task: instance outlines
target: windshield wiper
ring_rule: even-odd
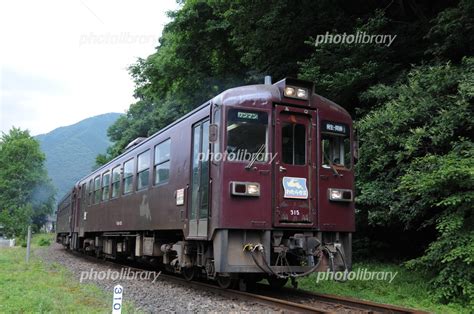
[[[334,175],[340,176],[340,175],[337,170],[335,166],[334,165],[334,164],[326,154],[324,154],[324,156],[328,162],[329,164],[329,166],[334,173]]]
[[[258,150],[253,156],[249,163],[245,168],[246,169],[250,169],[253,165],[257,159],[259,155],[263,152],[265,148],[265,144],[262,144]]]

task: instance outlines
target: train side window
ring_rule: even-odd
[[[154,170],[154,185],[161,184],[168,182],[169,178],[170,162],[170,150],[171,140],[169,139],[155,146]]]
[[[150,150],[148,150],[143,153],[139,154],[137,159],[138,163],[137,176],[137,190],[141,190],[147,188],[149,184],[149,175],[150,169],[149,171],[150,163]]]
[[[112,173],[112,198],[115,198],[119,196],[120,192],[120,166],[116,166],[118,167],[113,168]]]
[[[133,180],[134,166],[133,159],[131,159],[124,163],[124,168],[123,187],[123,194],[127,194],[132,192],[133,190]]]
[[[102,177],[102,201],[105,201],[109,199],[110,179],[110,172],[108,171],[104,173]]]
[[[81,189],[81,204],[80,202],[81,211],[83,211],[86,205],[87,201],[87,190],[86,192],[87,186],[86,188],[87,184],[85,183],[83,183]]]
[[[300,124],[289,123],[285,123],[282,127],[282,159],[284,163],[292,165],[306,165],[306,129],[304,125]]]
[[[100,181],[100,176],[97,176],[94,180],[94,204],[96,204],[100,202],[101,197],[100,188],[101,190]]]
[[[323,167],[328,168],[332,166],[344,168],[349,169],[351,168],[351,149],[350,140],[349,136],[344,136],[333,134],[322,134],[322,157]]]
[[[90,180],[88,184],[88,204],[89,206],[93,204],[93,179],[90,179]]]

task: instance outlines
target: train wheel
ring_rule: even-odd
[[[228,289],[233,287],[235,283],[235,280],[229,276],[227,276],[217,275],[217,276],[216,280],[219,286],[224,289]]]
[[[267,280],[271,287],[275,289],[279,289],[281,288],[287,283],[288,279],[289,278],[278,278],[274,276],[271,276],[267,278]]]
[[[188,268],[184,268],[182,272],[183,276],[187,281],[191,281],[195,279],[196,275],[196,268],[194,267],[186,267]]]

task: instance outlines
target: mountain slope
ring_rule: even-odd
[[[98,154],[105,152],[110,143],[107,134],[107,130],[110,125],[115,122],[120,115],[119,113],[108,113],[102,115],[91,117],[69,126],[58,128],[46,134],[36,136],[40,143],[42,149],[46,156],[46,167],[49,174],[57,191],[56,199],[60,199],[66,193],[70,190],[75,182],[90,172],[95,164],[95,159]]]

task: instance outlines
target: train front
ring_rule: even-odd
[[[257,85],[241,87],[226,91],[213,100],[210,137],[213,144],[211,154],[212,205],[211,230],[213,243],[214,269],[222,283],[236,277],[245,278],[250,282],[266,277],[272,285],[282,285],[288,280],[307,275],[316,271],[343,271],[351,268],[351,234],[355,228],[354,213],[353,133],[351,117],[343,108],[314,93],[313,83],[293,79],[285,79],[272,85]]]

